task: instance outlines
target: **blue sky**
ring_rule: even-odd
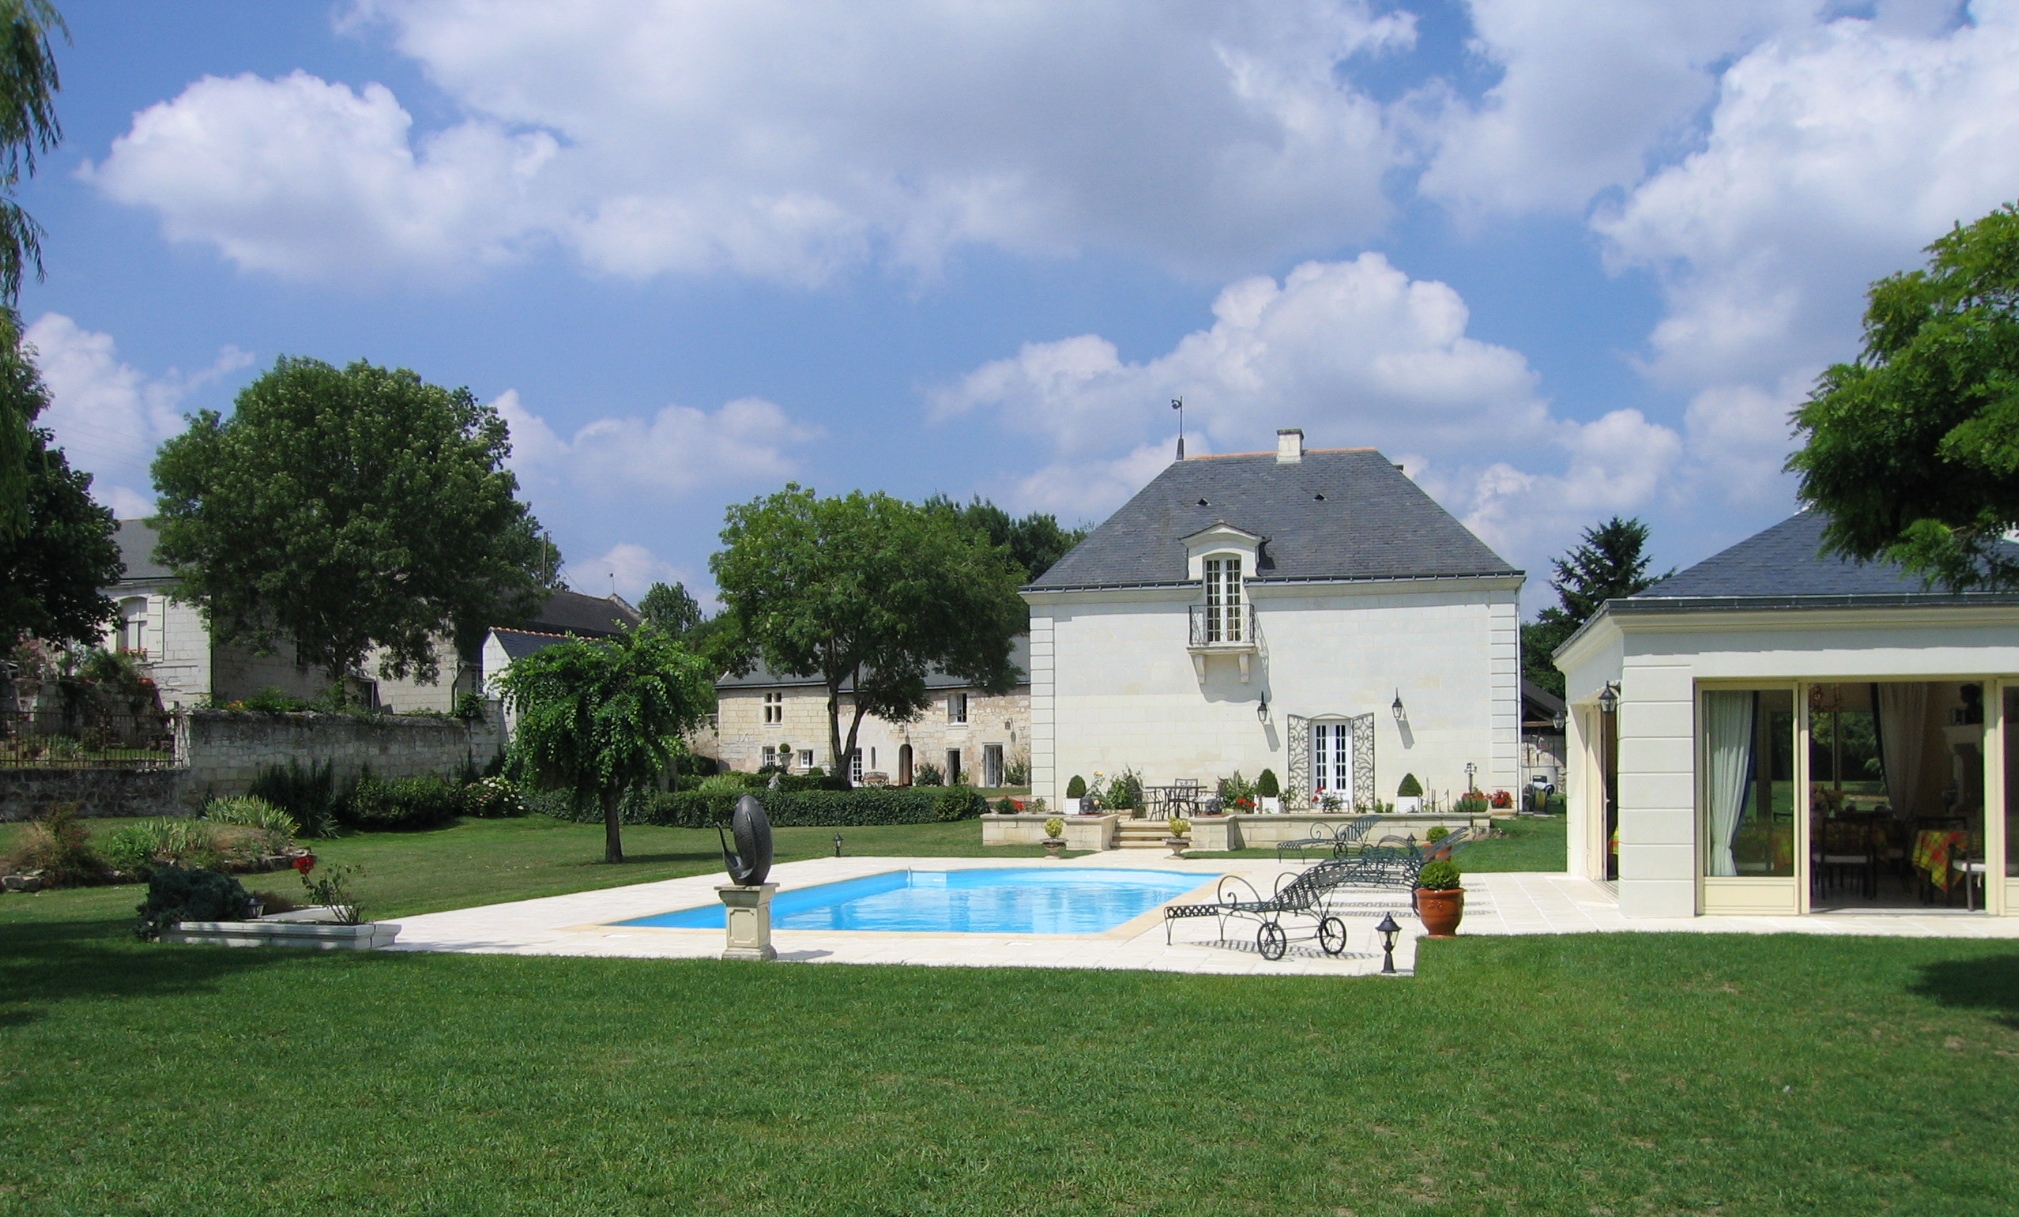
[[[20,302],[56,400],[46,421],[122,515],[145,509],[148,456],[190,410],[219,408],[281,353],[400,365],[498,404],[512,422],[525,494],[561,542],[576,587],[638,594],[654,578],[703,587],[723,508],[784,483],[968,496],[1094,522],[1170,459],[1173,396],[1184,395],[1191,451],[1256,451],[1294,424],[1317,446],[1377,445],[1532,578],[1529,607],[1546,600],[1547,558],[1615,511],[1649,519],[1660,565],[1687,564],[1789,512],[1787,414],[1824,364],[1854,352],[1861,290],[1953,223],[2019,196],[2019,1],[1568,5],[1554,0],[1459,3],[893,3],[877,6],[502,0],[361,0],[334,4],[73,2],[61,100],[66,140],[21,197],[47,231],[47,275]]]

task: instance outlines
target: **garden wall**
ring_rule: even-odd
[[[490,704],[480,722],[425,716],[248,713],[211,710],[180,710],[176,717],[176,767],[152,770],[0,769],[0,821],[24,820],[40,815],[55,803],[76,802],[85,816],[138,816],[194,814],[208,798],[245,793],[263,767],[330,762],[341,780],[368,768],[378,777],[451,776],[468,764],[482,770],[506,741],[496,706]]]

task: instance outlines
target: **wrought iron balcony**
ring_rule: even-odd
[[[1234,606],[1194,605],[1190,607],[1190,624],[1189,647],[1199,648],[1254,649],[1253,609],[1250,605],[1243,604]]]

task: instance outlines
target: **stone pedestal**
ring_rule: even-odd
[[[768,961],[777,958],[771,942],[771,902],[778,885],[767,883],[755,886],[719,885],[716,889],[725,909],[726,947],[721,957],[726,960]]]

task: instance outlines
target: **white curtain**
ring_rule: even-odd
[[[1888,798],[1896,817],[1905,817],[1913,812],[1925,760],[1927,685],[1922,683],[1882,683],[1877,686],[1877,709],[1879,720],[1884,777]]]
[[[1710,817],[1711,875],[1734,877],[1737,873],[1733,848],[1753,766],[1755,693],[1748,691],[1714,691],[1706,693],[1705,719],[1709,752],[1708,792]]]

